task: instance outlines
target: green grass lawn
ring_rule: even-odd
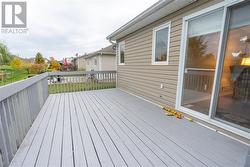
[[[4,77],[3,77],[0,75],[0,86],[1,86],[15,82],[21,80],[28,78],[29,75],[27,71],[25,70],[16,70],[14,69],[10,66],[2,65],[4,66],[0,66],[0,74],[3,73],[5,73]]]
[[[116,87],[116,83],[114,82],[107,82],[91,83],[92,82],[86,83],[87,82],[83,83],[62,83],[58,83],[52,84],[48,86],[49,93],[53,94],[54,93],[58,93],[73,92],[82,91],[91,90],[106,89],[110,88],[114,88]]]

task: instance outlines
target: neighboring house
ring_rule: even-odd
[[[76,62],[77,70],[86,70],[86,61],[84,56],[86,56],[84,55],[82,56],[80,56],[76,58]]]
[[[86,63],[86,71],[102,71],[115,70],[116,68],[116,56],[115,45],[111,45],[107,47],[92,53],[88,54],[85,56],[84,56]]]
[[[249,139],[250,125],[250,13],[250,1],[244,0],[167,0],[160,1],[108,36],[107,39],[118,44],[117,58],[117,87],[140,96],[157,104],[169,106],[207,122]]]

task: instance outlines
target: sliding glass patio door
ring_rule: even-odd
[[[188,20],[186,52],[184,72],[183,80],[183,84],[181,105],[186,108],[188,108],[207,115],[209,114],[212,90],[213,86],[216,63],[222,23],[223,13],[223,8],[221,8],[204,14],[194,18]]]
[[[222,72],[220,76],[219,94],[215,117],[233,124],[238,125],[244,128],[250,129],[250,2],[230,7],[228,11],[229,20],[226,26],[227,32],[227,37],[225,45],[225,49],[223,57]]]
[[[247,132],[250,132],[250,11],[250,1],[234,1],[235,4],[225,3],[204,11],[184,18],[184,36],[182,50],[183,58],[180,69],[181,73],[179,96],[178,104],[180,109],[186,111],[195,115],[199,115],[203,118],[212,119],[219,121]]]

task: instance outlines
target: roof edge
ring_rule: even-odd
[[[166,16],[174,12],[183,7],[184,6],[186,6],[198,0],[187,0],[183,1],[179,0],[161,0],[157,2],[137,16],[122,26],[106,37],[107,40],[115,40],[114,37],[122,33],[127,29],[132,27],[141,22],[145,19],[149,17],[153,14],[157,12],[160,12],[161,9],[173,3],[174,6],[175,4],[176,10],[174,10],[169,13],[166,12]],[[158,15],[160,16],[155,18],[152,21],[152,22],[144,25],[145,26],[161,18],[165,16]],[[132,29],[130,33],[140,29],[138,27],[133,30]],[[176,5],[182,3],[183,3],[183,5],[181,8],[181,5]],[[143,26],[143,24],[142,25],[141,29]]]

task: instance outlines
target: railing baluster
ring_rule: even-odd
[[[0,167],[3,167],[3,162],[1,149],[0,151]]]
[[[3,161],[3,166],[8,166],[9,162],[10,164],[10,158],[9,160],[8,154],[6,142],[6,138],[4,132],[4,127],[2,123],[2,117],[0,114],[0,145],[1,153],[3,158],[1,159],[3,159],[2,163]],[[2,104],[0,102],[0,108]],[[2,113],[1,107],[0,110]]]
[[[78,91],[82,91],[80,89],[80,82],[81,76],[80,76],[76,78],[77,82],[77,85]]]
[[[1,109],[2,111],[0,114],[2,116],[0,116],[2,120],[3,133],[4,133],[6,145],[8,155],[7,155],[9,159],[12,159],[14,155],[13,146],[11,140],[12,137],[10,131],[9,124],[7,118],[7,112],[5,106],[3,101],[1,107],[3,108]]]
[[[116,80],[115,78],[116,72],[114,71],[100,71],[102,72],[96,71],[89,71],[91,72],[86,72],[82,73],[78,72],[61,72],[49,73],[49,77],[48,81],[49,87],[50,88],[49,93],[54,93],[73,92],[90,90],[94,90],[111,88],[115,87],[114,85]],[[57,79],[56,80],[55,84],[54,82],[52,78],[53,78]]]

